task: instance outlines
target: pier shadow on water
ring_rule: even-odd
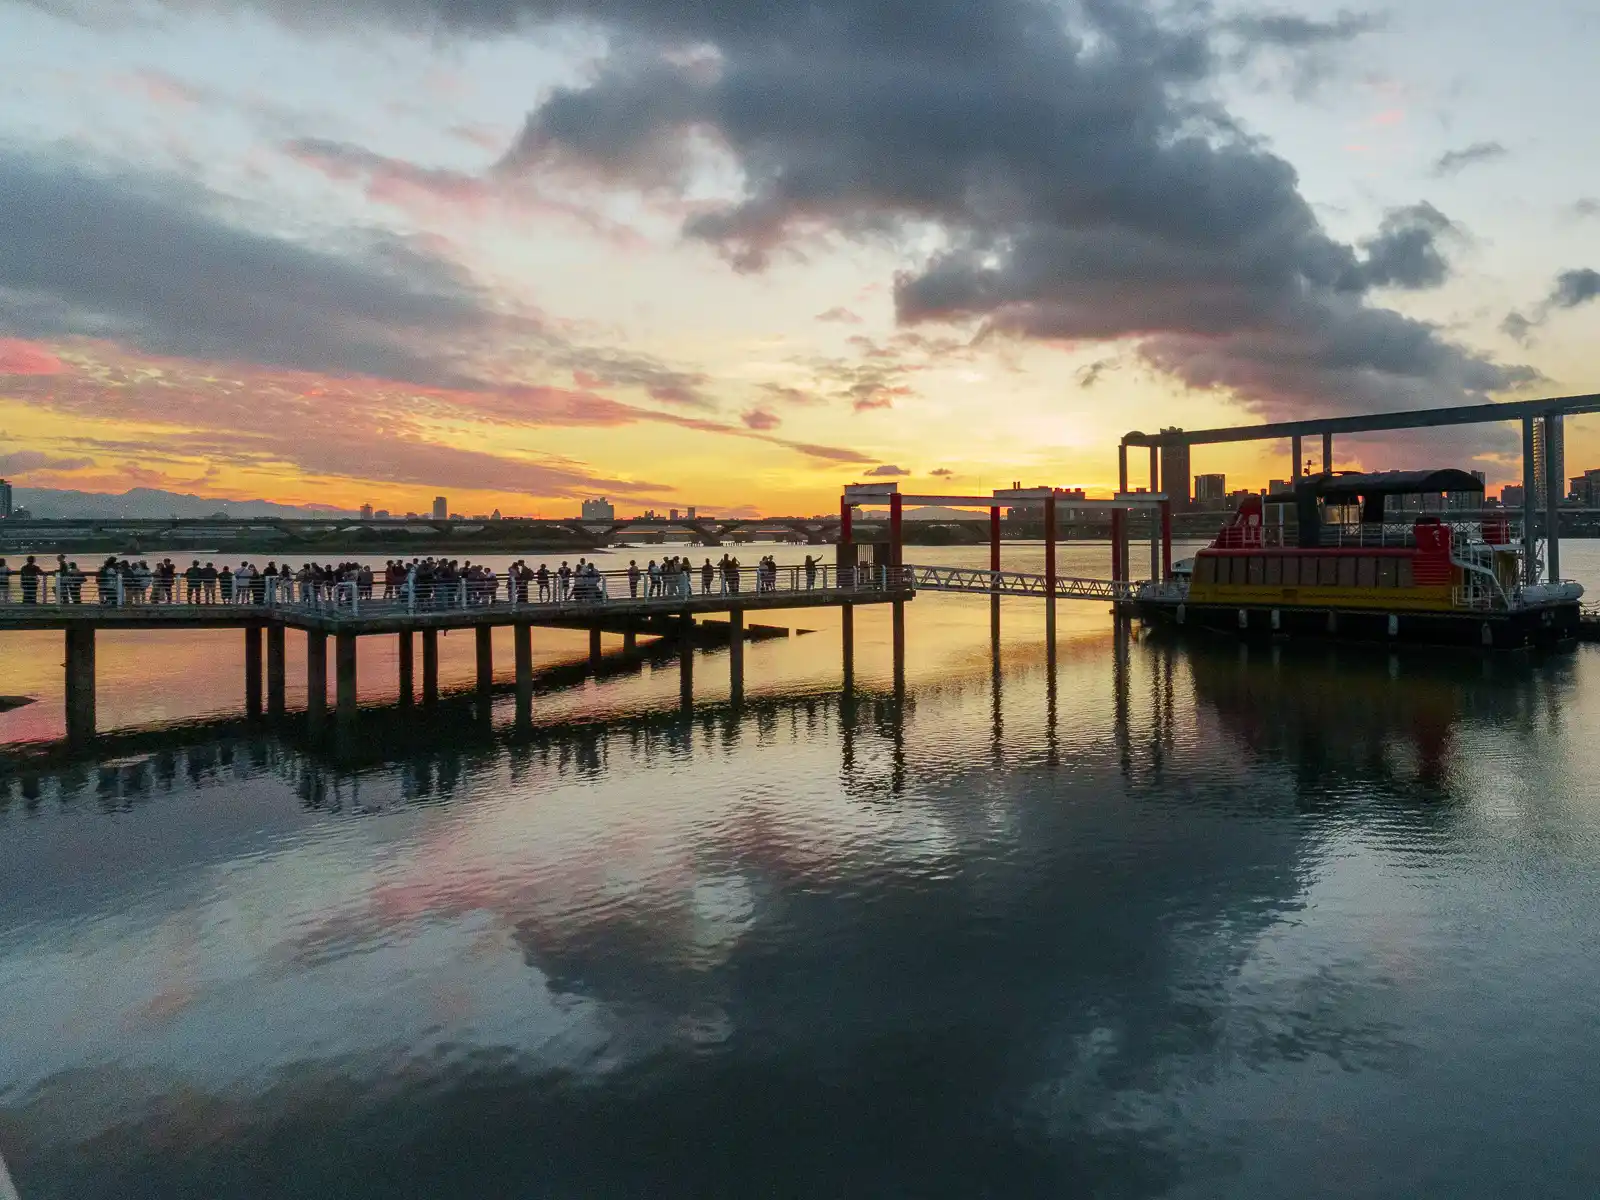
[[[1481,829],[1487,791],[1539,759],[1550,792],[1584,760],[1564,727],[1590,661],[1465,660],[1103,634],[1003,641],[997,626],[926,674],[895,672],[838,689],[773,681],[717,701],[655,699],[589,719],[522,720],[509,693],[364,709],[357,737],[311,736],[300,722],[215,721],[104,736],[89,752],[55,745],[9,756],[0,779],[0,1012],[0,1141],[27,1200],[43,1197],[914,1196],[1503,1194],[1502,1148],[1537,1132],[1506,1101],[1536,1075],[1565,1098],[1560,1131],[1600,1115],[1575,1063],[1527,1044],[1481,1048],[1471,1035],[1521,1004],[1551,1034],[1558,993],[1589,989],[1592,966],[1537,987],[1483,986],[1484,955],[1507,969],[1540,947],[1461,938],[1452,903],[1465,897],[1506,917],[1505,938],[1525,937],[1542,910],[1501,890],[1499,851]],[[1527,805],[1516,818],[1535,833],[1584,827],[1589,815]],[[1561,1179],[1593,1191],[1597,1170],[1576,1145]],[[577,668],[542,676],[540,696],[596,683]],[[1600,915],[1600,897],[1584,895],[1570,919]],[[1477,1006],[1447,1010],[1474,983]]]

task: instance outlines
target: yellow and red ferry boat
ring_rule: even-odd
[[[1503,517],[1447,522],[1445,513],[1390,513],[1388,498],[1482,490],[1482,484],[1465,471],[1448,469],[1422,472],[1331,473],[1300,480],[1290,498],[1296,523],[1269,524],[1261,497],[1247,498],[1209,546],[1195,554],[1187,577],[1145,587],[1135,603],[1141,620],[1252,633],[1467,644],[1504,648],[1552,644],[1577,637],[1582,586],[1570,581],[1525,582],[1528,545],[1511,540],[1509,522]]]

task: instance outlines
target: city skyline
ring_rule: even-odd
[[[1309,0],[1279,9],[972,2],[912,17],[888,0],[821,0],[805,22],[783,1],[732,19],[723,8],[661,11],[647,2],[388,1],[324,12],[296,0],[0,1],[0,193],[8,197],[8,244],[0,253],[0,471],[19,486],[117,493],[129,487],[354,509],[376,496],[447,494],[460,512],[564,513],[601,494],[629,510],[701,507],[729,516],[825,511],[844,483],[894,478],[923,491],[987,492],[1015,480],[1109,492],[1121,433],[1600,390],[1586,354],[1600,288],[1600,168],[1585,111],[1600,93],[1586,62],[1597,19],[1549,0],[1463,19],[1441,0],[1361,11]],[[1460,467],[1485,471],[1492,489],[1521,477],[1514,429],[1340,439],[1338,468]],[[1284,446],[1199,447],[1177,478],[1220,472],[1258,487],[1288,474]],[[1600,417],[1570,422],[1567,458],[1600,461]]]

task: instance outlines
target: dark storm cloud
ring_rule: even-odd
[[[490,320],[480,297],[452,268],[397,241],[377,239],[343,253],[323,252],[235,226],[210,211],[204,193],[143,177],[109,175],[0,152],[0,209],[5,215],[5,237],[0,239],[0,325],[26,336],[92,335],[113,337],[155,353],[229,359],[339,373],[358,373],[439,385],[459,383],[460,376],[446,356],[421,351],[417,344],[474,333]]]
[[[1369,303],[1371,287],[1428,287],[1446,274],[1436,241],[1449,222],[1426,205],[1393,214],[1362,250],[1330,239],[1299,192],[1293,167],[1239,134],[1205,87],[1218,68],[1212,29],[1158,23],[1145,9],[1115,0],[1093,0],[1066,10],[1017,0],[912,4],[907,0],[831,0],[802,4],[681,6],[618,0],[567,7],[550,0],[539,11],[596,18],[625,32],[627,45],[586,86],[557,92],[531,115],[507,166],[586,163],[610,179],[628,175],[659,187],[682,162],[691,136],[712,132],[743,166],[747,190],[741,200],[689,220],[686,233],[717,245],[737,267],[758,270],[776,252],[820,227],[891,242],[901,228],[938,229],[943,245],[896,280],[897,312],[901,322],[974,321],[987,333],[1077,341],[1129,339],[1152,362],[1195,387],[1230,387],[1261,411],[1433,404],[1479,397],[1527,378],[1446,341],[1434,328]],[[1282,43],[1355,34],[1358,21],[1324,32],[1262,17],[1250,32]],[[668,52],[690,44],[716,48],[692,60]]]
[[[1470,166],[1493,161],[1506,156],[1509,152],[1503,144],[1495,141],[1485,141],[1472,144],[1462,149],[1445,152],[1434,162],[1433,175],[1440,177],[1452,175]]]
[[[1592,269],[1582,268],[1562,272],[1558,275],[1550,295],[1549,303],[1556,308],[1571,309],[1600,297],[1600,273]]]
[[[1600,298],[1600,271],[1588,268],[1565,270],[1557,275],[1548,293],[1534,308],[1531,317],[1515,311],[1508,314],[1501,323],[1500,329],[1513,339],[1525,344],[1532,341],[1534,332],[1547,321],[1554,312],[1576,308]]]
[[[1250,44],[1296,50],[1317,48],[1345,43],[1382,27],[1385,19],[1375,14],[1342,11],[1331,20],[1323,21],[1285,12],[1264,12],[1234,16],[1223,22],[1223,28]]]
[[[895,282],[899,321],[971,323],[987,334],[1067,340],[1125,340],[1148,361],[1194,387],[1228,387],[1262,413],[1471,400],[1530,378],[1449,342],[1433,327],[1370,303],[1373,286],[1422,286],[1443,270],[1427,224],[1379,231],[1361,252],[1327,235],[1299,190],[1294,168],[1242,132],[1216,99],[1216,78],[1236,66],[1240,47],[1311,52],[1365,33],[1372,19],[1346,14],[1324,23],[1273,12],[1218,18],[1201,3],[1156,11],[1127,0],[770,0],[759,5],[738,0],[371,0],[339,7],[340,18],[487,35],[541,23],[580,22],[607,33],[613,51],[585,84],[551,93],[529,117],[501,170],[588,169],[601,181],[683,191],[706,144],[721,147],[742,169],[743,196],[688,219],[684,233],[714,245],[739,269],[760,270],[774,254],[829,233],[876,241],[906,253],[911,264]],[[308,0],[257,0],[257,5],[306,22],[329,10]]]
[[[1431,204],[1421,203],[1410,207],[1391,211],[1385,217],[1376,236],[1363,243],[1366,259],[1362,268],[1363,281],[1375,287],[1390,286],[1409,289],[1437,286],[1446,279],[1450,270],[1437,245],[1440,236],[1455,230],[1453,223]]]

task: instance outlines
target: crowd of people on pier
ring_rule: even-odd
[[[580,558],[575,565],[564,560],[553,570],[545,562],[533,569],[523,559],[511,564],[503,578],[486,565],[434,557],[387,561],[379,571],[359,562],[290,564],[241,562],[238,568],[195,559],[182,568],[169,557],[154,562],[112,556],[88,572],[62,555],[48,568],[31,555],[15,570],[0,557],[0,604],[13,602],[12,579],[17,580],[20,603],[135,605],[350,604],[372,600],[381,581],[381,598],[427,608],[495,604],[504,586],[506,600],[517,603],[591,601],[612,599],[610,583],[594,562]],[[693,597],[697,577],[701,596],[741,592],[746,569],[736,557],[724,554],[716,564],[709,557],[697,568],[687,556],[669,556],[640,565],[631,559],[625,573],[629,600]],[[757,593],[777,591],[779,567],[769,554],[754,564],[754,586]],[[793,584],[814,589],[821,561],[808,555]],[[85,596],[91,576],[96,586]]]

